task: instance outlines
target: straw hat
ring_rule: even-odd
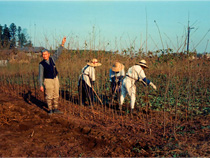
[[[112,71],[117,72],[118,72],[124,69],[124,65],[118,62],[115,62],[113,66],[112,67]]]
[[[98,63],[98,60],[94,58],[94,59],[91,60],[91,62],[89,62],[86,64],[94,67],[103,65],[100,63]]]
[[[144,59],[142,60],[138,63],[137,64],[146,68],[148,68],[146,61]]]

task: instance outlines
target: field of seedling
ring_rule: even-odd
[[[92,156],[103,157],[132,157],[136,156],[140,157],[144,156],[185,157],[210,156],[210,60],[204,58],[191,60],[188,55],[180,53],[173,55],[169,53],[157,57],[155,53],[149,56],[141,52],[134,55],[131,54],[133,53],[83,50],[64,50],[56,64],[59,73],[60,89],[59,108],[65,114],[48,116],[44,95],[39,89],[38,82],[38,67],[39,63],[42,59],[41,55],[35,58],[22,55],[22,57],[0,68],[0,157],[20,156],[35,157],[60,157],[88,157]],[[130,98],[127,96],[124,103],[122,113],[118,110],[118,102],[117,98],[110,106],[111,94],[109,79],[109,70],[115,61],[119,61],[125,65],[125,72],[133,65],[142,59],[146,59],[149,69],[145,70],[146,75],[157,87],[156,91],[137,82],[137,94],[134,113],[130,115]],[[96,103],[93,107],[89,106],[79,106],[78,98],[78,79],[82,69],[91,58],[97,58],[103,65],[96,68],[96,74],[95,89],[103,104],[102,106],[95,96]],[[9,54],[1,52],[1,57],[9,58]]]

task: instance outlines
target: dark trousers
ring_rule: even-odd
[[[90,104],[92,107],[93,103],[93,93],[92,88],[88,86],[84,80],[80,81],[82,80],[80,80],[78,88],[79,93],[79,97],[80,101],[79,100],[80,105],[82,102],[82,105],[85,105],[86,98],[87,98],[89,102],[89,106]]]
[[[115,83],[117,82],[111,82],[112,95],[115,93],[120,94],[121,90],[121,83],[119,82]],[[116,86],[117,86],[117,87],[116,88]]]

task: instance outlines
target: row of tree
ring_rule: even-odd
[[[18,27],[13,23],[11,23],[9,27],[5,24],[3,27],[0,23],[0,48],[14,48],[18,47],[20,48],[28,46],[32,46],[32,43],[30,39],[29,41],[29,37],[27,33],[26,29],[22,29],[19,25]]]

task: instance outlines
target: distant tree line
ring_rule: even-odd
[[[18,27],[13,23],[11,23],[9,27],[5,24],[3,27],[0,23],[0,48],[14,48],[18,47],[20,48],[28,46],[32,46],[32,43],[30,39],[29,41],[28,33],[27,35],[26,29],[22,29],[19,25]]]

